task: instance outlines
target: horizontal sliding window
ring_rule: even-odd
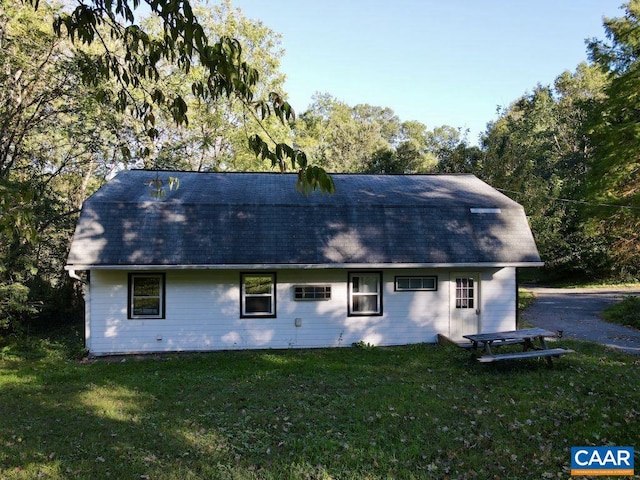
[[[395,279],[395,291],[437,291],[437,276],[397,276]]]
[[[294,285],[294,300],[299,301],[327,300],[331,299],[331,285]]]

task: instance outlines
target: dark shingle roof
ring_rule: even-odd
[[[414,265],[495,264],[516,265],[541,262],[522,207],[472,175],[413,175],[401,176],[333,174],[337,193],[330,195],[315,193],[308,196],[295,191],[296,176],[292,174],[160,172],[160,178],[179,177],[178,190],[165,189],[165,198],[153,199],[148,184],[157,173],[146,171],[123,171],[86,201],[79,219],[68,259],[68,268],[80,269],[96,266],[152,265],[158,266],[309,265],[339,266],[349,264],[399,264]]]

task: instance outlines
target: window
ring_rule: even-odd
[[[276,311],[275,304],[276,302],[275,292],[276,278],[275,273],[247,273],[241,275],[241,317],[276,317]]]
[[[437,276],[399,276],[395,278],[395,291],[437,291]]]
[[[165,276],[163,273],[153,274],[148,273],[142,274],[132,274],[129,274],[129,291],[128,314],[128,319],[165,319]]]
[[[382,311],[381,272],[365,272],[359,273],[354,272],[349,274],[349,315],[353,316],[360,315],[382,315]]]
[[[327,285],[294,285],[294,300],[299,301],[327,300],[331,300],[331,286]]]
[[[456,308],[461,309],[471,309],[475,308],[475,295],[474,278],[456,278]]]
[[[499,208],[470,208],[470,212],[473,214],[499,214],[501,213],[501,209]]]

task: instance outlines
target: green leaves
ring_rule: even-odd
[[[323,193],[333,193],[335,190],[335,186],[330,176],[323,168],[316,166],[309,166],[306,155],[303,151],[295,149],[284,143],[280,143],[276,144],[275,149],[271,149],[268,143],[263,140],[259,135],[255,134],[249,138],[249,147],[263,160],[270,160],[272,167],[278,167],[283,172],[287,170],[287,163],[290,162],[293,169],[298,168],[298,180],[296,186],[297,190],[307,194],[317,190]]]
[[[70,13],[61,13],[54,22],[55,32],[83,45],[100,47],[101,53],[82,54],[83,81],[96,87],[103,80],[114,79],[120,88],[112,95],[102,92],[99,97],[115,106],[119,112],[129,112],[143,122],[148,137],[152,142],[159,138],[154,110],[158,108],[168,113],[177,126],[189,126],[189,100],[180,94],[171,94],[163,82],[167,63],[173,64],[186,77],[196,65],[203,70],[205,75],[191,81],[191,94],[204,102],[225,98],[240,101],[251,112],[268,141],[255,134],[249,140],[251,150],[259,157],[284,171],[288,162],[292,168],[307,171],[307,156],[291,146],[274,140],[264,123],[272,116],[285,125],[295,119],[295,112],[279,93],[269,93],[266,99],[256,99],[256,88],[260,79],[260,73],[244,60],[242,47],[238,39],[228,35],[220,35],[215,42],[211,42],[195,14],[188,0],[144,0],[160,21],[160,32],[154,34],[137,24],[134,9],[140,5],[140,0],[93,0],[87,3],[81,3]],[[303,178],[314,177],[313,189],[331,190],[333,184],[325,180],[320,182],[320,170],[316,169],[318,175],[306,172]],[[28,0],[36,8],[35,0]]]
[[[625,5],[625,15],[619,18],[605,19],[604,23],[607,41],[592,40],[589,44],[590,56],[610,78],[610,83],[606,89],[606,97],[597,105],[590,118],[590,135],[594,149],[594,156],[589,165],[587,193],[590,201],[596,203],[619,204],[620,208],[595,208],[590,210],[587,222],[595,234],[606,239],[613,245],[612,254],[619,266],[620,274],[638,278],[640,274],[640,234],[637,227],[640,220],[640,119],[640,98],[638,94],[640,87],[640,1],[632,0]]]
[[[640,21],[640,1],[632,0],[623,5],[625,12],[624,17],[614,18],[604,18],[604,24],[607,41],[592,39],[587,43],[591,60],[609,71],[621,74],[627,73],[640,59],[640,36],[638,32],[638,25]]]
[[[427,127],[418,122],[401,122],[391,109],[365,105],[350,106],[337,100],[328,94],[314,96],[314,104],[297,119],[293,127],[295,134],[295,144],[302,148],[323,167],[334,172],[383,173],[424,173],[432,170],[436,163],[428,137]],[[276,104],[285,116],[289,113],[285,105]]]
[[[29,315],[38,312],[34,305],[29,303],[29,288],[20,283],[14,283],[6,284],[0,283],[0,334],[9,331],[18,332],[23,328],[22,321]]]
[[[4,246],[19,245],[22,243],[32,243],[36,241],[38,237],[38,233],[35,223],[35,215],[32,206],[36,201],[36,196],[34,191],[28,183],[11,182],[0,178],[0,213],[0,237]],[[3,260],[0,256],[0,263]]]
[[[62,34],[62,27],[64,26],[66,33],[73,43],[77,40],[86,45],[93,43],[97,33],[98,26],[103,24],[103,18],[98,9],[81,4],[70,14],[64,14],[56,18],[53,23],[54,32],[60,37]]]
[[[309,166],[298,171],[298,181],[296,186],[297,190],[307,194],[311,193],[313,191],[318,190],[324,193],[335,193],[335,186],[330,175],[325,172],[325,170],[317,166]]]
[[[161,178],[158,173],[154,178],[147,183],[150,188],[149,194],[156,199],[162,199],[166,197],[166,187],[168,186],[169,190],[176,190],[180,187],[179,177],[169,177],[166,179]]]
[[[188,108],[186,103],[180,95],[174,98],[169,106],[169,109],[173,117],[177,124],[181,124],[188,125],[188,119],[187,114]]]

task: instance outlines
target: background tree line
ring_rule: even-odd
[[[639,90],[640,0],[627,3],[622,17],[604,21],[605,40],[591,39],[587,45],[591,61],[559,75],[553,85],[538,85],[498,111],[497,119],[488,124],[477,146],[470,143],[465,132],[450,126],[428,127],[417,121],[401,121],[390,108],[367,105],[350,106],[326,93],[319,93],[292,125],[282,119],[293,117],[285,101],[284,76],[279,68],[282,51],[279,35],[258,21],[249,20],[227,0],[213,7],[197,2],[151,2],[151,15],[126,28],[112,22],[128,18],[126,0],[105,3],[95,0],[97,20],[82,9],[75,15],[44,1],[36,8],[27,0],[4,0],[0,5],[0,291],[0,330],[18,329],[36,318],[62,322],[79,309],[80,296],[62,269],[75,222],[83,200],[119,169],[134,167],[174,170],[231,171],[293,169],[312,185],[330,189],[321,172],[404,173],[473,173],[525,206],[549,276],[627,280],[640,278],[639,200],[640,108]],[[171,4],[185,15],[166,21]],[[201,30],[203,38],[220,39],[212,47],[195,34]],[[189,56],[194,48],[202,53],[197,59]],[[266,141],[252,134],[261,128]],[[209,57],[218,59],[213,68],[207,61]],[[267,97],[271,103],[254,100]]]

